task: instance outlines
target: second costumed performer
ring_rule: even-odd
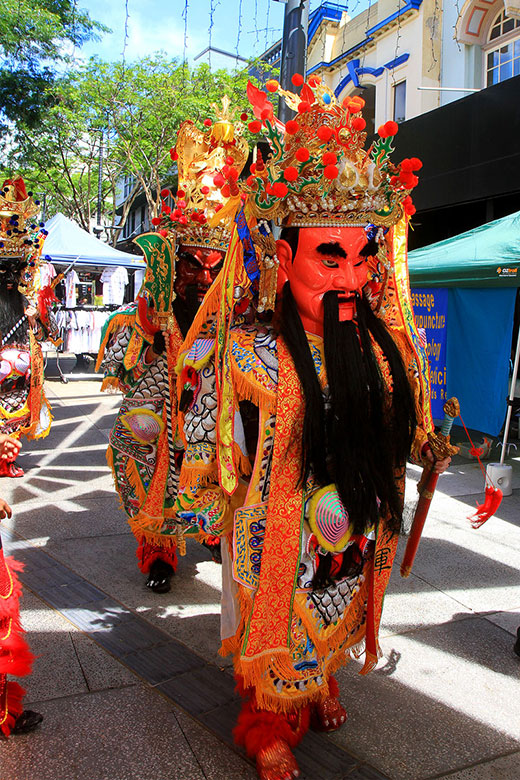
[[[177,433],[177,418],[175,366],[180,345],[204,296],[217,276],[230,238],[230,221],[223,218],[215,228],[208,224],[215,214],[225,209],[228,198],[213,181],[226,165],[241,171],[247,159],[248,145],[242,134],[243,126],[230,120],[229,99],[225,98],[217,119],[201,132],[191,120],[182,123],[172,157],[178,164],[178,191],[173,208],[168,205],[169,190],[162,190],[162,215],[152,220],[157,232],[142,235],[135,240],[146,258],[147,269],[142,289],[136,302],[120,309],[109,319],[103,332],[97,364],[105,373],[102,389],[114,388],[123,392],[124,398],[110,434],[107,460],[113,471],[115,486],[138,545],[136,553],[140,570],[147,575],[146,585],[157,593],[169,592],[177,564],[178,540],[174,506],[184,445]],[[210,547],[217,560],[219,555],[217,543]]]
[[[401,524],[406,460],[411,453],[417,460],[433,459],[427,437],[432,435],[427,359],[416,330],[411,305],[406,253],[408,214],[414,211],[409,194],[416,182],[417,160],[390,161],[391,141],[398,125],[388,122],[370,148],[366,150],[361,98],[340,102],[318,79],[302,80],[300,95],[282,91],[274,80],[266,84],[299,113],[284,126],[275,119],[266,95],[250,85],[247,92],[257,119],[248,126],[252,132],[265,132],[273,151],[265,163],[259,155],[244,188],[247,194],[223,267],[220,298],[205,299],[205,331],[189,330],[180,362],[182,391],[191,382],[193,401],[184,411],[187,444],[178,499],[179,515],[208,534],[221,534],[223,567],[222,652],[233,653],[235,674],[244,704],[233,736],[255,759],[262,780],[279,780],[299,774],[293,751],[309,727],[332,731],[346,721],[334,672],[351,656],[365,655],[363,674],[374,668],[380,655],[378,635],[384,593],[390,576]],[[197,467],[197,428],[211,406],[216,425],[211,464]],[[266,220],[272,220],[282,227],[281,239],[274,242]],[[448,458],[434,466],[439,472],[448,466]],[[274,324],[267,324],[268,311],[275,310]],[[247,454],[252,471],[248,476],[243,454]]]
[[[41,252],[46,233],[38,223],[39,205],[27,191],[23,179],[17,177],[3,182],[0,194],[0,433],[17,438],[37,439],[45,437],[49,432],[52,418],[44,390],[44,362],[40,342],[50,340],[57,346],[60,342],[51,309],[54,300],[54,284],[41,288],[40,277]],[[0,462],[0,477],[22,477],[24,472],[13,460],[3,458]]]

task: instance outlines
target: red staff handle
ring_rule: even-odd
[[[405,578],[410,575],[432,499],[435,491],[439,475],[434,469],[435,461],[424,469],[423,474],[417,488],[420,495],[400,570],[401,577]],[[450,433],[453,422],[460,412],[459,404],[456,398],[452,398],[445,403],[444,408],[445,415],[440,434],[429,434],[429,440],[435,459],[443,458],[458,452],[458,447],[453,447],[450,443]]]

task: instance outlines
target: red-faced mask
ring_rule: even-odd
[[[300,228],[297,251],[293,259],[291,247],[285,240],[277,240],[277,254],[280,262],[279,277],[279,286],[288,280],[299,312],[306,331],[319,335],[323,335],[323,296],[330,291],[337,291],[339,295],[339,317],[341,321],[352,320],[356,314],[355,301],[356,293],[360,293],[367,280],[366,258],[359,254],[368,242],[365,230],[361,227],[313,227],[311,228]]]
[[[222,267],[224,253],[213,249],[180,245],[176,265],[176,275],[174,289],[179,298],[186,300],[186,288],[192,285],[197,287],[197,296],[200,303]]]

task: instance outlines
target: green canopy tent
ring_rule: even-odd
[[[415,287],[460,287],[499,288],[520,286],[520,211],[502,218],[482,225],[459,235],[413,251],[409,255],[409,268],[411,284]]]
[[[517,289],[520,285],[520,211],[454,237],[411,252],[409,256],[409,269],[412,292],[437,291],[441,288],[447,289],[446,344],[446,396],[458,396],[461,403],[461,414],[468,427],[496,436],[502,428],[506,411],[512,336]]]

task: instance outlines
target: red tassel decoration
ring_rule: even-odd
[[[34,657],[30,651],[24,638],[19,616],[19,598],[21,594],[21,586],[15,572],[22,570],[23,565],[10,558],[4,559],[3,551],[0,539],[0,730],[5,736],[9,736],[16,720],[23,710],[22,699],[25,691],[16,683],[7,680],[7,675],[22,676],[30,674]]]
[[[471,521],[472,528],[476,529],[482,526],[489,518],[495,514],[501,503],[503,495],[502,491],[491,484],[486,486],[485,491],[485,500],[483,504],[477,504],[476,512],[467,518]],[[480,457],[485,451],[481,448],[477,448],[472,441],[468,431],[461,416],[460,417],[462,424],[471,445],[470,454],[477,459],[484,478],[488,479]],[[484,437],[484,444],[489,445],[489,440]]]
[[[278,740],[284,740],[292,749],[298,745],[308,729],[310,718],[310,708],[306,706],[301,707],[298,713],[283,714],[265,710],[257,710],[251,701],[244,701],[233,734],[235,743],[244,746],[248,755],[253,758],[262,750],[268,747]]]
[[[176,546],[164,547],[148,542],[143,537],[136,550],[136,555],[138,559],[138,567],[143,574],[148,574],[153,563],[159,559],[170,565],[175,573],[177,567],[178,561],[176,553]]]
[[[489,518],[495,514],[501,502],[503,495],[502,491],[490,485],[485,488],[485,500],[483,504],[477,504],[476,512],[467,519],[471,520],[472,527],[476,529],[482,526]]]
[[[19,715],[23,712],[23,698],[25,694],[25,690],[17,683],[12,681],[7,682],[5,679],[0,679],[0,731],[8,738]],[[2,690],[3,685],[6,687]]]

